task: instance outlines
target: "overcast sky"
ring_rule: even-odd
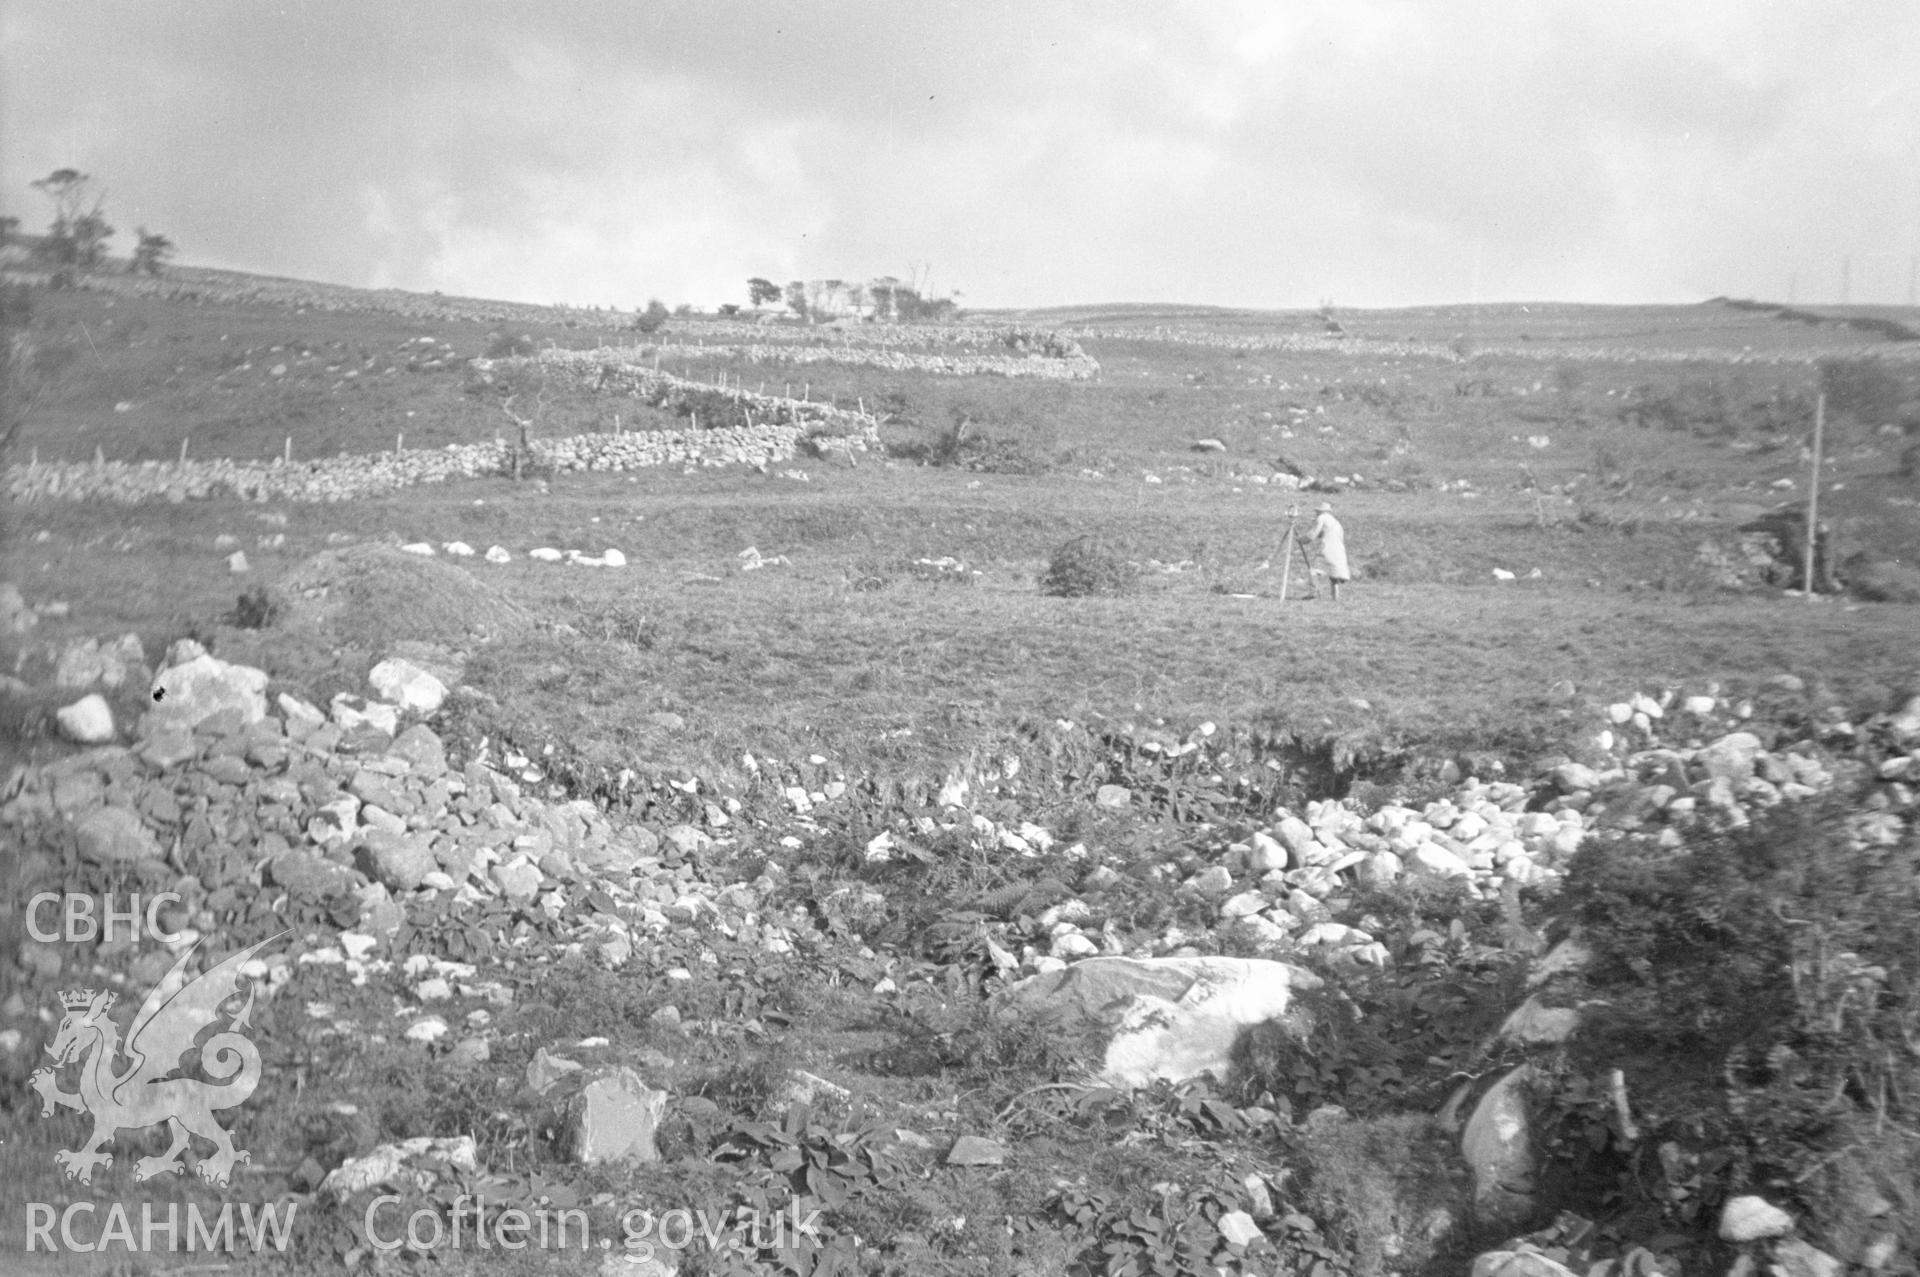
[[[1850,258],[1851,301],[1906,302],[1920,230],[1920,5],[1907,0],[1163,0],[742,0],[307,0],[0,0],[0,208],[41,229],[51,208],[29,182],[63,166],[97,177],[123,254],[137,224],[173,237],[182,261],[346,283],[578,305],[744,301],[746,277],[857,279],[929,271],[933,290],[981,307],[1131,300],[1259,306],[1385,306],[1479,300],[1694,301],[1717,294],[1837,302]]]

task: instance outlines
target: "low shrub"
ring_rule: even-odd
[[[670,316],[668,308],[657,299],[650,299],[643,311],[636,313],[631,326],[640,332],[651,334],[662,328]]]
[[[1679,852],[1612,840],[1588,843],[1573,860],[1561,900],[1595,954],[1584,980],[1591,1000],[1544,1127],[1566,1192],[1601,1184],[1681,1224],[1705,1227],[1726,1194],[1760,1188],[1788,1208],[1841,1210],[1817,1222],[1832,1232],[1863,1224],[1834,1204],[1851,1166],[1912,1166],[1920,1149],[1920,848],[1910,830],[1896,846],[1855,835],[1847,802],[1839,797],[1773,809],[1742,830],[1695,838]],[[1640,1130],[1624,1132],[1600,1080],[1621,1069]]]
[[[257,630],[272,627],[285,613],[285,604],[265,586],[257,586],[238,595],[235,607],[223,620],[237,628]]]
[[[1378,1277],[1386,1272],[1421,1272],[1438,1257],[1458,1221],[1466,1217],[1467,1179],[1446,1126],[1430,1115],[1422,1113],[1362,1119],[1329,1114],[1287,1131],[1286,1140],[1303,1172],[1299,1203],[1351,1260],[1354,1277]]]
[[[511,334],[492,332],[487,335],[484,353],[487,359],[500,359],[530,356],[536,351],[536,344],[529,334]]]
[[[660,637],[660,624],[634,607],[618,605],[581,617],[576,624],[582,635],[607,642],[617,642],[643,650],[653,650]]]
[[[1095,595],[1124,595],[1131,591],[1137,581],[1137,573],[1128,563],[1096,536],[1087,533],[1070,541],[1055,550],[1040,581],[1042,593],[1058,597],[1081,597]]]
[[[1818,366],[1820,390],[1826,396],[1828,410],[1873,426],[1897,420],[1906,397],[1906,388],[1884,361],[1873,359],[1836,359],[1822,360]]]

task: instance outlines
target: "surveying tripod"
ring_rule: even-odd
[[[1290,505],[1286,513],[1287,523],[1280,550],[1282,561],[1282,578],[1279,599],[1283,602],[1287,600],[1292,560],[1296,553],[1302,563],[1311,590],[1313,570],[1310,556],[1297,531],[1298,505]]]

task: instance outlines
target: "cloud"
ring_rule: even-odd
[[[178,240],[184,260],[359,283],[595,304],[741,300],[747,275],[863,278],[924,263],[974,305],[1154,297],[1250,305],[1382,305],[1497,297],[1683,301],[1719,292],[1781,296],[1790,272],[1831,280],[1851,254],[1857,299],[1901,296],[1920,218],[1920,11],[1895,0],[1586,4],[1332,0],[1070,0],[893,6],[869,0],[808,3],[583,0],[558,6],[436,0],[279,7],[238,0],[169,5],[132,0],[13,0],[0,14],[0,67],[10,132],[0,156],[0,205],[38,221],[31,179],[72,164],[103,179],[116,225],[145,224]]]

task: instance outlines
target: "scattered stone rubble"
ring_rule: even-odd
[[[325,710],[282,693],[269,706],[265,673],[223,662],[183,640],[150,682],[164,693],[123,744],[89,727],[90,748],[27,773],[0,808],[0,835],[31,849],[64,828],[84,862],[116,866],[182,897],[188,937],[210,933],[260,892],[349,907],[353,925],[256,962],[270,994],[284,992],[308,965],[338,967],[357,983],[394,965],[387,947],[414,910],[450,891],[457,908],[499,897],[537,907],[563,927],[558,950],[620,969],[669,933],[710,932],[778,954],[813,936],[813,920],[764,908],[784,872],[772,864],[754,882],[705,882],[688,855],[734,834],[739,800],[708,792],[703,828],[616,823],[591,801],[566,798],[528,757],[486,755],[455,771],[438,736],[417,719],[438,707],[445,681],[398,656],[377,666],[366,698],[340,696]],[[1208,903],[1222,926],[1252,931],[1264,958],[1206,957],[1207,935],[1171,931],[1147,940],[1091,923],[1117,873],[1077,846],[1066,854],[1087,864],[1076,893],[1064,892],[1038,914],[1045,941],[1025,944],[989,926],[994,964],[1009,981],[999,1004],[1021,1014],[1059,1010],[1107,1032],[1102,1078],[1122,1087],[1224,1072],[1234,1041],[1249,1025],[1289,1022],[1292,993],[1318,980],[1286,959],[1316,949],[1358,964],[1390,961],[1365,919],[1347,914],[1351,886],[1414,874],[1459,879],[1481,897],[1555,878],[1587,838],[1633,838],[1674,845],[1688,826],[1737,827],[1755,810],[1844,786],[1856,799],[1849,832],[1863,843],[1891,845],[1912,825],[1920,776],[1920,699],[1857,724],[1830,713],[1805,739],[1769,739],[1751,728],[1752,705],[1708,691],[1633,697],[1599,707],[1583,758],[1544,758],[1531,785],[1457,775],[1446,797],[1362,813],[1338,802],[1311,802],[1224,848],[1211,864],[1163,863],[1159,879]],[[617,1068],[579,1068],[546,1053],[534,1088],[552,1087],[579,1159],[647,1158],[667,1096]],[[1493,1218],[1525,1210],[1531,1162],[1524,1063],[1478,1097],[1460,1126],[1480,1210]],[[944,826],[1011,856],[1051,849],[1053,835],[1033,823],[1000,824],[975,811],[1020,773],[1011,757],[978,774],[955,774],[934,798],[944,812],[874,836],[866,855],[881,860]],[[469,965],[413,955],[405,963],[415,1000],[397,1011],[393,1033],[428,1044],[445,1038],[457,1062],[480,1063],[489,1056],[484,1013],[458,1031],[431,1008],[451,996],[512,999]],[[829,805],[858,799],[819,756],[791,767],[746,757],[746,772],[775,786],[790,811],[780,846],[799,850]],[[1501,1031],[1518,1045],[1552,1047],[1573,1032],[1579,1013],[1540,1000],[1556,975],[1578,970],[1585,953],[1570,940],[1536,965],[1532,995]],[[146,677],[137,640],[75,645],[63,681],[86,694],[66,709],[83,720],[101,685]],[[28,940],[17,955],[22,969],[48,982],[67,975],[62,947]],[[584,885],[613,907],[575,910],[566,889]],[[141,957],[128,977],[157,980],[167,955]],[[1132,803],[1126,787],[1103,785],[1095,801],[1113,809]],[[1180,757],[1206,747],[1205,730],[1164,751]],[[1730,1210],[1728,1228],[1752,1232],[1749,1215]],[[1790,696],[1804,690],[1783,677],[1767,691]]]

